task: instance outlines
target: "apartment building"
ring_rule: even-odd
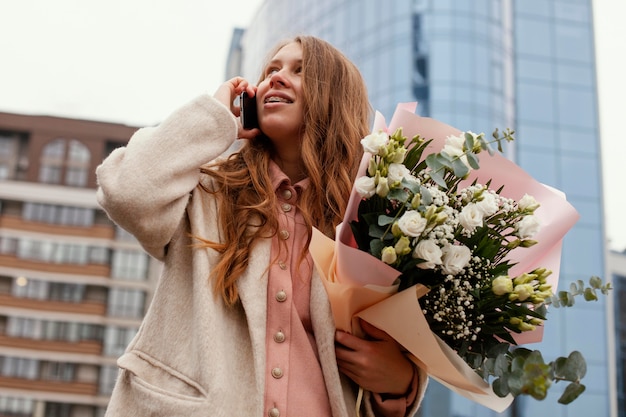
[[[117,124],[53,117],[0,113],[0,416],[23,417],[95,417],[103,415],[117,374],[116,360],[137,330],[151,296],[158,267],[129,234],[114,225],[97,205],[95,168],[112,150],[125,144],[136,128]]]

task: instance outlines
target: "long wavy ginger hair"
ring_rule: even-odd
[[[301,195],[298,205],[310,230],[302,260],[305,256],[311,237],[311,226],[316,227],[330,237],[334,237],[334,227],[342,221],[347,202],[362,153],[360,141],[369,131],[370,108],[365,84],[357,67],[339,51],[327,42],[311,36],[301,36],[278,45],[270,56],[272,57],[286,44],[296,42],[301,45],[303,58],[301,77],[304,100],[304,118],[301,148],[304,171],[309,179],[309,185]],[[279,225],[275,210],[276,197],[269,174],[269,165],[274,153],[272,141],[263,135],[245,143],[240,150],[200,170],[212,178],[215,187],[212,191],[203,186],[205,191],[216,194],[219,199],[219,220],[222,227],[223,241],[218,243],[202,240],[202,246],[217,250],[222,256],[210,274],[217,294],[221,294],[226,304],[233,306],[239,298],[235,283],[247,267],[251,249],[257,239],[273,237]]]

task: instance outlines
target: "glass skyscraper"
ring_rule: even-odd
[[[603,220],[601,162],[591,0],[397,0],[385,2],[378,0],[271,0],[263,3],[241,39],[241,74],[251,80],[257,79],[267,52],[277,41],[301,33],[319,36],[341,49],[361,70],[368,85],[372,106],[389,118],[399,102],[418,101],[418,114],[435,118],[463,130],[491,133],[494,128],[514,128],[517,139],[507,151],[509,156],[539,181],[564,191],[582,217],[564,240],[560,281],[563,287],[576,280],[604,274],[605,241]],[[569,407],[556,402],[566,383],[557,384],[545,401],[522,399],[502,415],[514,417],[537,416],[566,417],[615,415],[615,391],[610,389],[615,376],[610,364],[615,352],[607,342],[607,302],[579,303],[571,310],[551,309],[542,344],[529,346],[539,348],[547,361],[579,349],[587,359],[586,392]],[[498,414],[455,395],[437,383],[431,383],[421,415],[442,417],[494,416]]]

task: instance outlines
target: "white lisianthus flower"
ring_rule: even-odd
[[[522,284],[520,285],[516,285],[513,291],[513,293],[517,295],[517,300],[522,301],[524,301],[534,294],[534,287],[530,284]]]
[[[473,233],[477,227],[483,226],[483,218],[484,212],[478,207],[476,203],[470,203],[464,207],[459,214],[458,218],[459,222],[464,229],[469,232]]]
[[[470,166],[465,155],[463,148],[465,141],[463,132],[460,136],[448,136],[445,141],[442,151],[452,157],[457,157],[469,168]]]
[[[400,148],[395,149],[393,153],[393,156],[391,162],[394,163],[402,163],[404,160],[405,156],[407,152],[407,149],[403,147],[398,147]]]
[[[408,254],[411,252],[410,241],[408,237],[404,236],[402,236],[397,242],[394,247],[395,250],[398,255],[403,256]]]
[[[442,269],[445,274],[457,275],[459,273],[468,265],[471,258],[471,252],[469,248],[463,245],[448,245],[443,248]]]
[[[376,186],[376,194],[377,194],[381,197],[386,197],[390,190],[388,182],[388,179],[385,177],[381,177],[378,179],[378,183]]]
[[[388,134],[381,130],[366,136],[365,138],[361,139],[361,143],[365,151],[375,155],[379,153],[381,149],[385,147],[388,144],[389,140]]]
[[[434,269],[436,265],[440,265],[442,262],[442,257],[443,253],[440,247],[431,239],[426,239],[428,240],[423,240],[418,243],[415,248],[412,257],[422,259],[426,262],[424,262],[417,264],[417,267],[423,269]]]
[[[499,296],[511,293],[513,290],[513,283],[510,277],[506,276],[499,276],[492,281],[492,289],[493,293]]]
[[[358,194],[363,198],[367,199],[373,196],[376,192],[376,188],[375,179],[371,177],[366,176],[362,176],[355,180],[355,189]]]
[[[531,196],[527,194],[526,194],[519,200],[518,205],[519,209],[523,211],[523,210],[527,210],[532,211],[536,210],[540,205],[533,196]]]
[[[392,264],[397,260],[397,256],[395,248],[390,246],[387,246],[382,250],[381,259],[384,263],[388,264]]]
[[[402,215],[398,221],[398,226],[404,235],[412,237],[419,237],[424,230],[427,224],[427,220],[423,218],[421,214],[417,211],[413,210],[408,210]]]
[[[540,225],[539,221],[537,217],[533,215],[528,215],[523,217],[520,221],[516,223],[515,227],[517,236],[521,239],[526,239],[531,237],[538,233],[540,229]]]
[[[410,175],[410,171],[407,167],[400,163],[391,163],[388,168],[388,172],[387,176],[389,184],[393,185],[402,181],[402,179]]]
[[[477,207],[482,211],[485,217],[491,216],[497,212],[499,208],[498,201],[495,195],[489,192],[484,192],[482,195],[482,200],[477,202],[476,203]]]

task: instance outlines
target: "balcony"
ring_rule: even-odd
[[[15,297],[9,294],[4,293],[0,293],[0,305],[4,307],[11,307],[23,309],[34,310],[44,312],[56,312],[76,314],[89,315],[105,316],[107,307],[105,302],[88,301],[84,301],[76,303],[72,302],[56,301],[45,300]]]
[[[98,387],[96,383],[74,381],[42,380],[36,380],[12,377],[0,376],[0,392],[4,389],[25,390],[30,392],[39,391],[66,394],[83,395],[94,396],[98,394]]]
[[[115,233],[115,228],[110,225],[105,225],[97,224],[90,227],[83,227],[51,224],[27,221],[18,216],[8,215],[4,215],[0,217],[0,228],[10,229],[36,233],[55,235],[80,237],[102,239],[114,239]]]
[[[63,341],[59,340],[36,340],[28,338],[12,337],[5,335],[0,335],[0,347],[35,350],[37,351],[56,352],[75,354],[100,355],[102,351],[102,343],[95,340],[84,340],[76,342]]]
[[[110,266],[99,264],[88,264],[84,265],[76,264],[59,264],[42,262],[26,259],[22,259],[12,255],[0,255],[0,263],[3,267],[60,274],[72,274],[84,276],[87,275],[101,277],[109,277],[110,273]]]

